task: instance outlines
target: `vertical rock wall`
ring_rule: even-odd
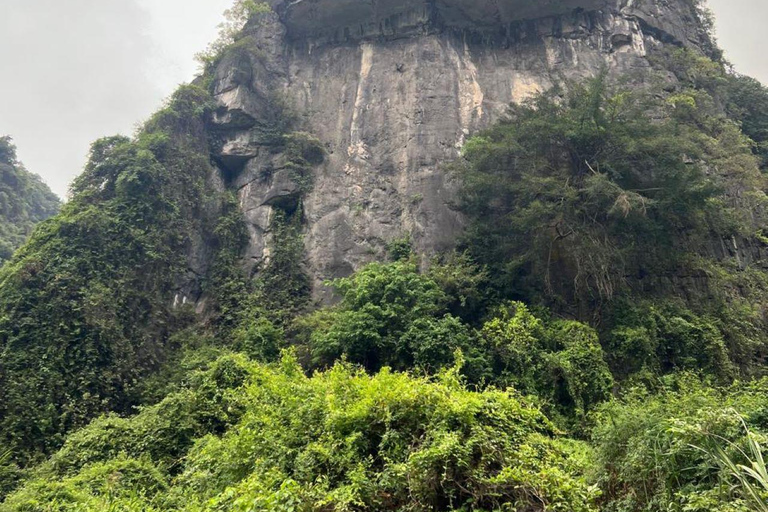
[[[666,45],[700,46],[707,41],[689,0],[586,1],[562,12],[562,2],[554,16],[543,1],[541,16],[531,6],[535,0],[505,0],[492,5],[510,3],[509,12],[525,12],[527,19],[503,19],[487,15],[480,24],[462,16],[455,2],[443,11],[428,1],[425,5],[404,3],[401,13],[395,2],[379,2],[385,9],[385,18],[343,21],[346,28],[318,26],[310,31],[312,15],[324,2],[305,0],[311,8],[301,17],[286,3],[273,1],[277,12],[252,21],[246,29],[247,36],[217,66],[216,94],[220,106],[214,120],[221,141],[216,155],[223,173],[239,193],[252,238],[247,254],[248,262],[255,263],[269,256],[269,224],[275,204],[303,204],[307,265],[319,297],[325,293],[322,280],[347,275],[367,262],[383,257],[388,241],[410,235],[416,250],[427,255],[451,248],[462,229],[462,218],[453,207],[455,188],[446,164],[456,157],[467,138],[503,115],[510,102],[520,101],[564,79],[592,76],[605,68],[611,75],[635,74],[639,81],[650,69],[648,55]],[[298,125],[323,143],[327,151],[325,162],[316,168],[311,192],[301,195],[289,178],[283,162],[270,150],[269,124],[279,121],[284,106],[298,114]],[[510,10],[525,3],[526,10]]]

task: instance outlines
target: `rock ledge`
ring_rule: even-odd
[[[373,35],[404,35],[430,27],[439,27],[485,31],[497,31],[514,22],[564,14],[578,10],[598,10],[608,5],[611,0],[270,0],[269,3],[279,15],[292,38],[311,38],[358,39]]]

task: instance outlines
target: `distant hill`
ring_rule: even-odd
[[[10,258],[15,249],[23,243],[37,223],[50,217],[58,212],[61,204],[59,199],[49,188],[40,177],[26,170],[21,162],[17,160],[16,149],[9,136],[2,136],[0,140],[0,265]]]

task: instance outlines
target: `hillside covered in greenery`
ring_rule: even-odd
[[[326,157],[322,145],[303,128],[290,106],[277,102],[269,126],[268,150],[285,161],[300,194],[297,203],[278,203],[271,218],[271,257],[252,272],[241,263],[248,234],[236,196],[215,169],[210,149],[220,142],[213,124],[212,66],[238,48],[235,30],[205,56],[206,71],[194,85],[182,86],[133,138],[111,136],[93,143],[90,159],[61,212],[43,224],[0,271],[0,512],[120,511],[125,512],[208,511],[747,512],[768,510],[768,482],[763,447],[768,445],[768,199],[767,193],[768,89],[707,56],[677,47],[656,56],[654,73],[639,85],[602,75],[580,82],[567,82],[512,107],[504,119],[468,140],[458,161],[445,163],[461,186],[457,205],[468,223],[456,250],[426,259],[415,253],[407,233],[389,244],[388,257],[330,283],[336,301],[314,304],[303,258],[303,196],[312,186],[312,171]],[[265,6],[244,2],[234,17],[269,15]],[[203,279],[188,267],[189,254],[207,260]],[[179,300],[199,281],[200,308]]]
[[[12,253],[27,239],[36,224],[56,214],[61,206],[58,198],[38,176],[27,171],[17,158],[16,149],[9,136],[2,136],[0,140],[0,265],[11,257]]]

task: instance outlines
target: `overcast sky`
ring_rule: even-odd
[[[96,138],[117,133],[131,134],[136,124],[149,116],[174,89],[177,84],[191,80],[197,68],[193,56],[215,37],[222,13],[233,0],[0,0],[0,135],[12,135],[18,147],[20,158],[28,169],[41,175],[59,195],[64,195],[71,180],[82,168],[89,145]],[[768,63],[762,34],[768,21],[768,0],[709,0],[718,18],[718,36],[728,58],[742,72],[759,78],[768,85]]]

